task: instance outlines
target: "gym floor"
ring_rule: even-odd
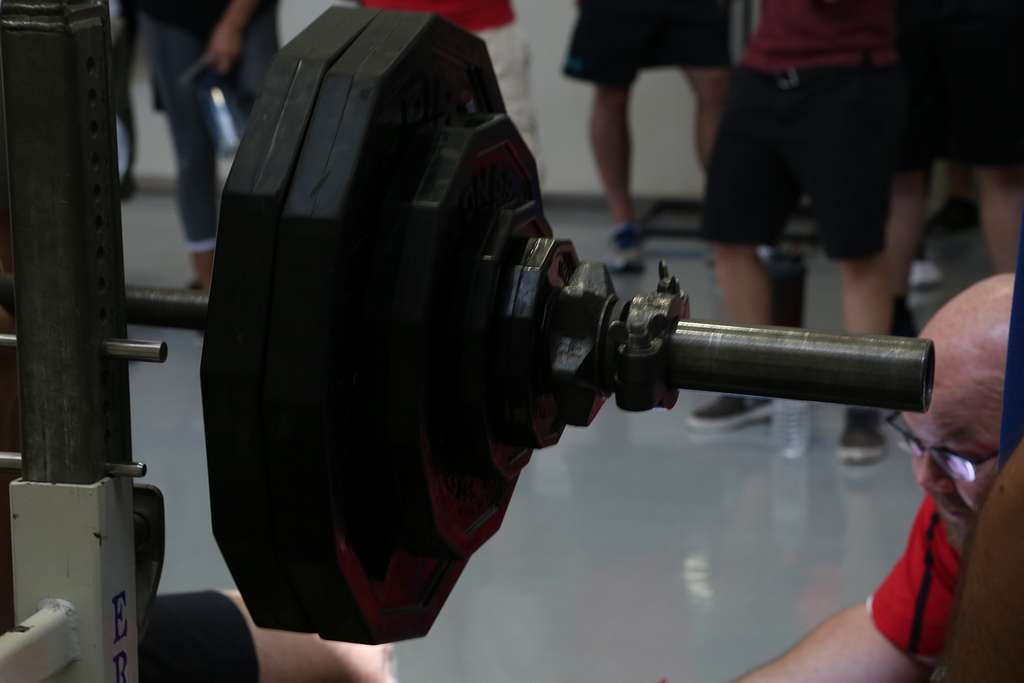
[[[815,405],[813,449],[803,460],[786,460],[773,452],[768,427],[761,425],[716,438],[689,435],[683,420],[690,406],[704,396],[684,394],[674,412],[629,415],[609,404],[589,430],[568,430],[558,446],[537,454],[522,476],[501,532],[474,557],[428,638],[397,647],[399,679],[406,683],[513,682],[724,683],[781,652],[831,612],[866,599],[899,554],[919,499],[907,455],[892,444],[885,462],[864,468],[838,466],[833,453],[841,424],[841,409]],[[171,351],[167,366],[132,365],[134,444],[135,458],[150,465],[148,481],[163,489],[168,513],[167,557],[160,591],[167,593],[233,586],[210,531],[199,379],[201,336],[188,331],[137,329],[135,337],[166,339]],[[172,197],[145,194],[124,205],[126,276],[132,284],[182,287],[188,272]],[[694,318],[714,317],[717,306],[705,248],[696,242],[660,240],[649,245],[650,266],[644,275],[617,279],[622,296],[654,288],[657,258],[666,258],[690,295]],[[934,251],[948,278],[941,289],[918,298],[918,317],[923,321],[950,295],[984,276],[986,265],[981,243],[971,236],[945,237]],[[562,207],[547,213],[559,237],[573,239],[582,257],[598,260],[606,255],[606,214]],[[837,275],[818,254],[810,258],[807,326],[837,330],[841,318]]]

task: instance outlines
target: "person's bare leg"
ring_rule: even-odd
[[[995,273],[1015,272],[1022,217],[1024,210],[1024,165],[1012,167],[976,167],[975,171],[978,184],[982,230],[985,235],[992,268]]]
[[[192,252],[191,255],[193,267],[197,282],[202,289],[207,290],[211,289],[215,250]]]
[[[712,248],[717,280],[722,293],[724,306],[731,320],[740,324],[757,325],[770,325],[772,321],[772,281],[768,271],[758,255],[754,245],[733,245],[714,243]]]
[[[957,162],[947,162],[945,166],[947,182],[947,193],[948,197],[962,199],[969,201],[974,201],[975,195],[972,173],[970,167]]]
[[[851,333],[884,335],[889,333],[892,322],[892,291],[887,260],[883,252],[864,259],[838,261],[843,283],[844,325],[846,330]]]
[[[911,266],[924,237],[924,228],[926,213],[927,180],[924,172],[898,173],[893,180],[889,215],[886,230],[886,253],[893,292],[895,297],[905,297],[908,292]]]
[[[224,593],[238,608],[249,626],[257,656],[260,683],[396,683],[390,671],[391,646],[370,646],[326,641],[314,634],[302,634],[259,628],[252,620],[238,592],[229,591]]]
[[[629,112],[630,86],[619,87],[598,85],[595,90],[590,126],[591,142],[598,170],[614,221],[619,225],[633,222],[636,217],[630,190],[630,171],[632,144],[629,127]]]
[[[684,73],[688,80],[695,96],[696,104],[695,141],[699,159],[705,171],[708,167],[719,125],[725,108],[730,86],[730,69],[715,67],[713,68],[684,68]]]

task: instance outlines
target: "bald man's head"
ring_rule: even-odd
[[[925,415],[905,414],[904,418],[919,440],[927,447],[942,447],[966,456],[983,459],[998,450],[1003,390],[1014,282],[1011,275],[1000,275],[988,279],[970,288],[945,305],[932,319],[921,334],[934,341],[936,353],[934,393],[931,410]],[[974,479],[970,481],[950,476],[933,458],[919,457],[914,460],[913,467],[918,484],[931,496],[944,520],[947,535],[955,548],[961,549],[997,474],[996,459],[991,458],[976,466]]]
[[[932,408],[928,415],[911,420],[929,433],[940,430],[943,443],[969,441],[980,451],[998,448],[998,439],[1013,293],[1014,279],[1012,275],[997,275],[972,286],[942,307],[923,330],[921,336],[934,340],[936,351],[936,369]]]

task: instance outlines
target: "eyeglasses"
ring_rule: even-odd
[[[895,412],[886,417],[886,423],[902,437],[907,447],[914,455],[919,457],[927,455],[951,477],[964,482],[972,482],[976,479],[978,466],[998,456],[998,451],[982,456],[973,456],[961,454],[941,446],[925,446],[913,433],[903,420],[899,412]]]

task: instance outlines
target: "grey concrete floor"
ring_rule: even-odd
[[[815,405],[814,442],[809,456],[792,462],[774,454],[767,426],[756,426],[714,440],[687,434],[683,417],[700,395],[684,395],[675,411],[630,416],[608,405],[589,430],[569,430],[557,446],[537,454],[522,476],[502,531],[474,557],[429,636],[397,647],[401,681],[434,683],[487,682],[689,683],[726,681],[779,653],[834,610],[866,599],[900,553],[919,495],[905,454],[892,447],[885,462],[862,469],[838,466],[833,451],[841,424],[841,409]],[[167,554],[162,593],[229,587],[233,584],[211,534],[198,371],[202,340],[196,333],[145,329],[135,335],[167,339],[172,351],[167,366],[132,366],[134,450],[150,467],[149,481],[164,490],[168,511]],[[171,198],[145,195],[124,205],[126,279],[139,285],[180,286],[190,277]],[[650,259],[666,258],[692,297],[694,317],[714,317],[717,308],[705,250],[699,243],[659,240],[649,245]],[[916,300],[922,320],[951,294],[985,275],[983,250],[975,237],[946,238],[935,251],[949,278],[941,290]],[[607,217],[600,212],[559,209],[548,216],[558,235],[573,239],[581,256],[597,260],[605,256]],[[808,296],[808,326],[835,329],[841,320],[837,274],[820,256],[812,256]],[[654,267],[642,276],[619,278],[619,290],[625,295],[654,286]]]

